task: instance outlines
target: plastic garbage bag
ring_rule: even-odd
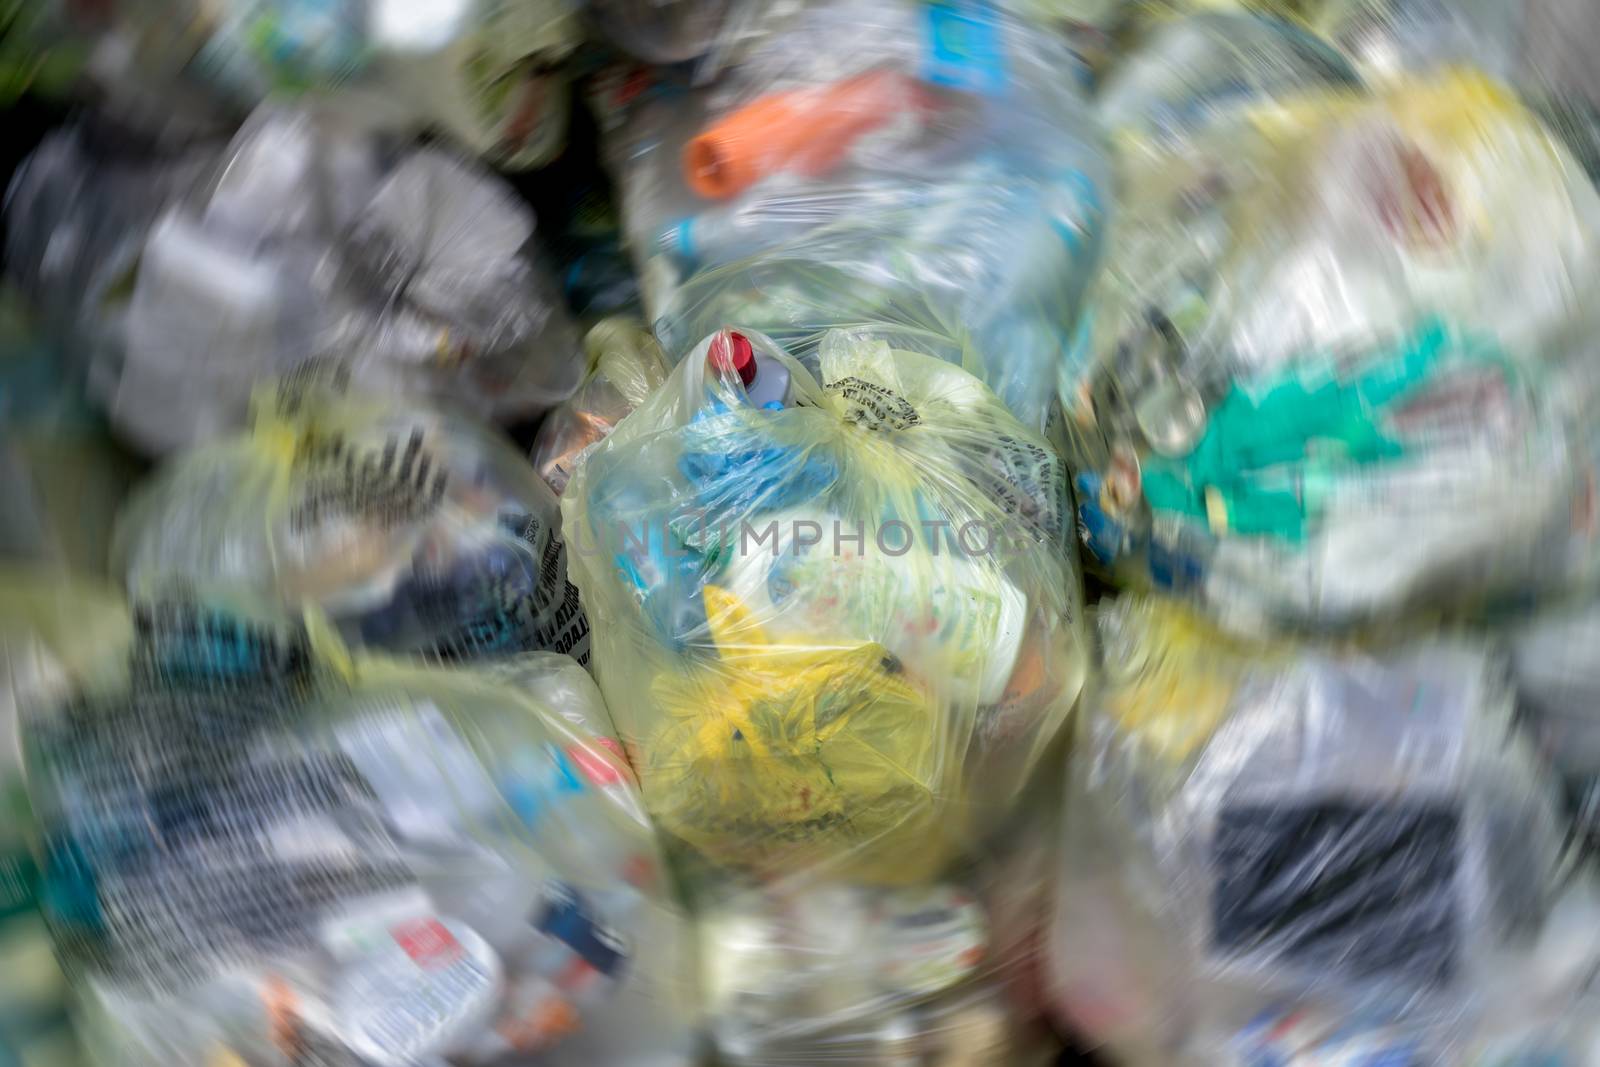
[[[582,372],[577,338],[554,282],[527,253],[536,227],[531,213],[496,176],[437,147],[408,148],[386,155],[382,142],[321,111],[267,109],[257,113],[231,144],[225,160],[200,194],[163,212],[143,241],[127,301],[122,346],[91,381],[118,428],[148,451],[161,452],[217,436],[242,425],[254,383],[289,373],[311,359],[338,359],[363,391],[445,398],[485,417],[510,420],[535,416],[572,393]]]
[[[828,1063],[874,1067],[886,1063],[1023,1065],[1055,1063],[1059,1047],[1044,1024],[1040,975],[1059,836],[1051,814],[1060,807],[1055,775],[1021,803],[1002,840],[971,864],[926,883],[889,887],[797,877],[756,885],[722,879],[701,885],[691,892],[700,932],[707,1024],[720,1063],[750,1067]]]
[[[1565,792],[1576,838],[1589,852],[1600,855],[1600,670],[1595,653],[1600,641],[1600,605],[1590,593],[1505,624],[1499,631],[1509,646],[1520,711],[1539,751],[1556,772]]]
[[[1216,1050],[1268,1013],[1288,1008],[1371,1025],[1401,1024],[1440,1053],[1455,1053],[1493,1020],[1524,1022],[1550,1005],[1569,1015],[1600,953],[1592,917],[1570,925],[1556,920],[1565,905],[1558,797],[1515,724],[1504,662],[1470,640],[1438,638],[1365,652],[1359,648],[1269,645],[1231,640],[1172,602],[1122,598],[1099,609],[1105,675],[1082,720],[1069,783],[1051,968],[1062,1014],[1133,1067],[1226,1063]],[[1429,1064],[1464,1062],[1451,1054]]]
[[[939,354],[975,370],[1030,428],[1045,429],[1055,413],[1047,398],[1049,370],[1063,346],[1098,249],[1109,164],[1070,73],[1072,58],[1056,38],[981,4],[832,0],[768,19],[725,76],[707,88],[684,92],[665,78],[637,83],[625,77],[600,95],[613,102],[606,148],[622,195],[625,229],[640,265],[646,310],[669,353],[679,357],[708,333],[731,321],[764,330],[800,354],[830,327],[867,323],[905,323],[898,345]]]
[[[594,626],[596,671],[657,823],[711,865],[776,875],[801,871],[861,882],[911,884],[933,875],[1004,816],[1070,712],[1084,673],[1079,584],[1070,544],[1062,466],[1043,439],[1021,426],[977,380],[957,368],[864,335],[838,331],[821,340],[816,377],[761,334],[725,329],[702,342],[648,400],[590,453],[561,498],[574,576]]]
[[[786,912],[774,912],[758,901],[736,900],[705,929],[702,952],[723,985],[711,991],[712,1009],[723,1007],[718,1045],[720,1061],[739,1067],[801,1067],[822,1062],[869,1067],[884,1063],[973,1064],[1049,1063],[1050,1040],[1019,1025],[999,986],[969,979],[987,946],[981,908],[954,888],[941,886],[870,892],[845,889],[815,892]],[[775,1033],[752,1030],[751,1014],[761,1017]],[[804,1014],[777,1022],[768,1018],[786,1010]],[[895,998],[890,1005],[875,1004],[875,998]]]
[[[622,418],[641,405],[666,380],[670,367],[656,340],[639,324],[618,316],[596,324],[585,337],[589,368],[586,378],[573,397],[546,416],[539,429],[530,457],[535,467],[558,496],[589,449],[611,432]]]
[[[1097,91],[1094,108],[1102,121],[1119,135],[1119,146],[1126,154],[1153,140],[1158,152],[1234,110],[1316,89],[1358,86],[1358,77],[1344,58],[1325,42],[1287,20],[1237,13],[1215,13],[1168,20],[1157,24],[1134,49],[1122,57]]]
[[[24,712],[23,745],[29,790],[40,824],[44,913],[84,1009],[80,1018],[95,1063],[123,1065],[341,1063],[362,1067],[425,1063],[690,1064],[695,1023],[692,930],[670,900],[663,864],[628,767],[609,741],[606,710],[589,677],[568,658],[536,653],[488,670],[440,670],[348,657],[313,615],[305,626],[241,603],[183,598],[135,605],[132,643],[105,649],[95,674],[65,699]]]
[[[565,147],[571,96],[566,63],[584,40],[577,4],[563,0],[433,0],[379,0],[371,6],[378,71],[371,81],[373,91],[396,98],[419,120],[437,126],[500,169],[521,170],[542,166],[556,157]]]
[[[409,404],[406,408],[332,397],[326,388],[303,380],[283,383],[276,395],[263,390],[252,432],[180,455],[135,492],[116,527],[114,569],[134,592],[158,591],[174,583],[245,588],[289,604],[317,604],[327,612],[348,644],[447,661],[470,660],[536,650],[557,650],[587,663],[590,634],[576,591],[566,580],[566,556],[556,498],[507,440],[466,418]]]
[[[1253,112],[1130,170],[1108,254],[1061,378],[1082,535],[1096,562],[1124,576],[1198,600],[1233,627],[1342,625],[1427,604],[1461,606],[1565,579],[1571,528],[1583,522],[1593,464],[1588,427],[1597,369],[1588,340],[1590,308],[1576,296],[1600,255],[1600,198],[1564,147],[1502,86],[1476,75],[1458,73],[1370,98],[1321,94]]]
[[[0,569],[0,1063],[45,1067],[80,1067],[83,1058],[70,1022],[68,985],[53,953],[40,908],[38,869],[32,853],[37,833],[27,795],[20,748],[19,709],[61,697],[107,645],[125,644],[129,628],[124,607],[112,592],[64,581],[59,575],[44,576],[8,565]]]
[[[220,158],[222,143],[203,143],[177,151],[157,149],[97,120],[50,132],[13,174],[5,199],[6,270],[8,278],[27,299],[51,338],[59,340],[76,373],[86,373],[99,364],[120,359],[128,296],[147,232],[166,208],[199,187]]]
[[[1467,64],[1506,80],[1517,76],[1527,14],[1531,6],[1556,6],[1547,0],[1439,0],[1325,0],[1311,20],[1313,26],[1349,56],[1365,75],[1376,81],[1392,81],[1409,74],[1451,64]]]

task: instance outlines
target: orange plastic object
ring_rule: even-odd
[[[703,131],[686,145],[683,160],[686,179],[692,190],[708,200],[734,197],[768,175],[789,169],[819,175],[836,166],[858,138],[888,121],[896,114],[917,105],[919,98],[915,81],[899,72],[878,70],[826,86],[768,94],[737,110]]]

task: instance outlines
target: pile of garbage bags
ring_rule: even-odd
[[[90,1021],[84,1036],[117,1063],[302,1062],[317,1055],[353,1063],[488,1063],[537,1052],[540,1062],[687,1062],[695,1031],[682,995],[692,987],[690,927],[670,903],[664,867],[592,680],[568,657],[535,653],[474,671],[439,672],[376,659],[351,659],[324,625],[237,602],[185,598],[149,600],[132,608],[127,642],[108,642],[80,684],[21,713],[21,748],[41,841],[40,901]]]
[[[0,345],[0,1067],[1045,1067],[1600,1067],[1600,127],[1600,6],[1577,0],[132,0],[22,4],[0,12],[0,103],[10,121]]]

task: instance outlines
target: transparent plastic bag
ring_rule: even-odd
[[[460,416],[410,405],[405,409],[334,397],[326,387],[302,378],[261,394],[252,432],[181,455],[136,492],[116,525],[114,569],[135,592],[158,591],[172,583],[240,587],[288,604],[320,605],[349,644],[448,661],[494,658],[524,651],[554,650],[587,662],[590,633],[575,590],[566,579],[567,557],[556,498],[512,446],[498,434]]]
[[[1600,954],[1588,885],[1587,926],[1557,921],[1566,905],[1558,797],[1515,723],[1505,664],[1478,643],[1441,637],[1367,653],[1360,648],[1269,645],[1231,640],[1172,602],[1124,598],[1101,606],[1098,620],[1106,657],[1102,685],[1087,704],[1070,777],[1050,967],[1061,1014],[1133,1067],[1226,1063],[1216,1049],[1270,1012],[1287,1009],[1409,1031],[1453,1064],[1464,1043],[1496,1022],[1525,1022],[1538,1011],[1572,1012]]]
[[[437,147],[408,148],[386,155],[382,141],[325,112],[268,109],[257,113],[231,144],[225,160],[201,194],[164,213],[145,241],[128,305],[125,352],[107,387],[106,403],[119,427],[155,453],[216,436],[241,425],[254,382],[288,373],[311,358],[342,361],[365,391],[443,397],[488,418],[533,418],[571,393],[582,373],[577,337],[553,280],[526,253],[535,233],[532,213],[492,174]]]
[[[728,321],[766,331],[791,347],[815,342],[829,327],[899,321],[933,339],[919,349],[955,358],[978,351],[985,358],[966,362],[1034,430],[1048,426],[1055,406],[1046,400],[1050,369],[1066,341],[1083,285],[1095,262],[1108,179],[1105,153],[1071,75],[1072,57],[1054,37],[979,2],[829,0],[788,13],[775,8],[716,83],[690,91],[661,78],[618,77],[612,90],[607,151],[622,197],[625,228],[640,267],[646,309],[670,353],[679,354]]]
[[[1311,24],[1348,55],[1366,76],[1376,81],[1394,80],[1409,74],[1451,64],[1467,64],[1506,80],[1517,75],[1526,19],[1530,8],[1559,6],[1562,0],[1440,0],[1324,0]]]
[[[1095,562],[1125,577],[1194,598],[1232,627],[1335,627],[1419,607],[1463,606],[1565,580],[1571,526],[1581,521],[1593,464],[1587,427],[1599,368],[1590,354],[1591,309],[1575,296],[1600,257],[1600,197],[1560,142],[1503,87],[1476,74],[1458,73],[1370,97],[1316,95],[1247,113],[1129,171],[1109,251],[1060,379],[1082,533]]]
[[[23,738],[30,794],[40,823],[44,910],[83,1009],[80,1020],[94,1062],[107,1065],[230,1064],[269,1067],[312,1061],[367,1067],[423,1063],[690,1064],[696,1025],[692,930],[671,901],[664,867],[629,769],[603,730],[607,712],[593,683],[570,658],[534,653],[487,671],[429,669],[348,657],[314,615],[303,625],[240,601],[177,599],[136,604],[132,643],[105,648],[95,673],[67,698],[25,712]]]
[[[120,361],[127,297],[147,233],[166,208],[198,188],[218,162],[221,142],[197,144],[181,151],[157,151],[93,120],[51,132],[13,173],[5,198],[6,271],[9,279],[26,298],[50,337],[59,340],[74,369],[92,377],[106,373]]]
[[[1021,426],[977,380],[949,364],[891,347],[868,333],[834,332],[819,344],[820,376],[814,376],[762,335],[727,329],[704,340],[647,401],[591,452],[562,497],[574,576],[594,624],[596,671],[659,826],[712,865],[775,875],[800,871],[860,883],[912,884],[935,875],[968,844],[1003,822],[1021,788],[1065,722],[1084,677],[1080,589],[1070,545],[1062,467],[1044,440]]]
[[[587,451],[612,431],[618,421],[644,403],[667,376],[671,368],[654,337],[638,323],[619,317],[598,322],[585,337],[589,370],[584,382],[572,397],[546,416],[541,424],[531,452],[531,462],[559,497]]]
[[[1045,999],[1039,982],[1059,835],[1052,818],[1061,798],[1056,775],[1043,775],[1011,819],[1005,834],[967,865],[921,884],[887,887],[816,878],[809,872],[757,884],[721,879],[689,884],[700,931],[708,1031],[720,1062],[743,1067],[826,1064],[1022,1065],[1055,1063],[1060,1048],[1044,1023]]]
[[[1355,86],[1359,80],[1349,65],[1330,45],[1286,20],[1239,13],[1215,13],[1159,22],[1130,53],[1123,55],[1096,92],[1095,107],[1101,121],[1118,134],[1123,152],[1138,151],[1144,143],[1153,141],[1158,151],[1235,110],[1310,90]]]

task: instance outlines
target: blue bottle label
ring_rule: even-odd
[[[924,56],[922,76],[926,82],[968,92],[1001,95],[1007,86],[1004,51],[996,11],[986,0],[941,0],[928,6],[927,50]]]

